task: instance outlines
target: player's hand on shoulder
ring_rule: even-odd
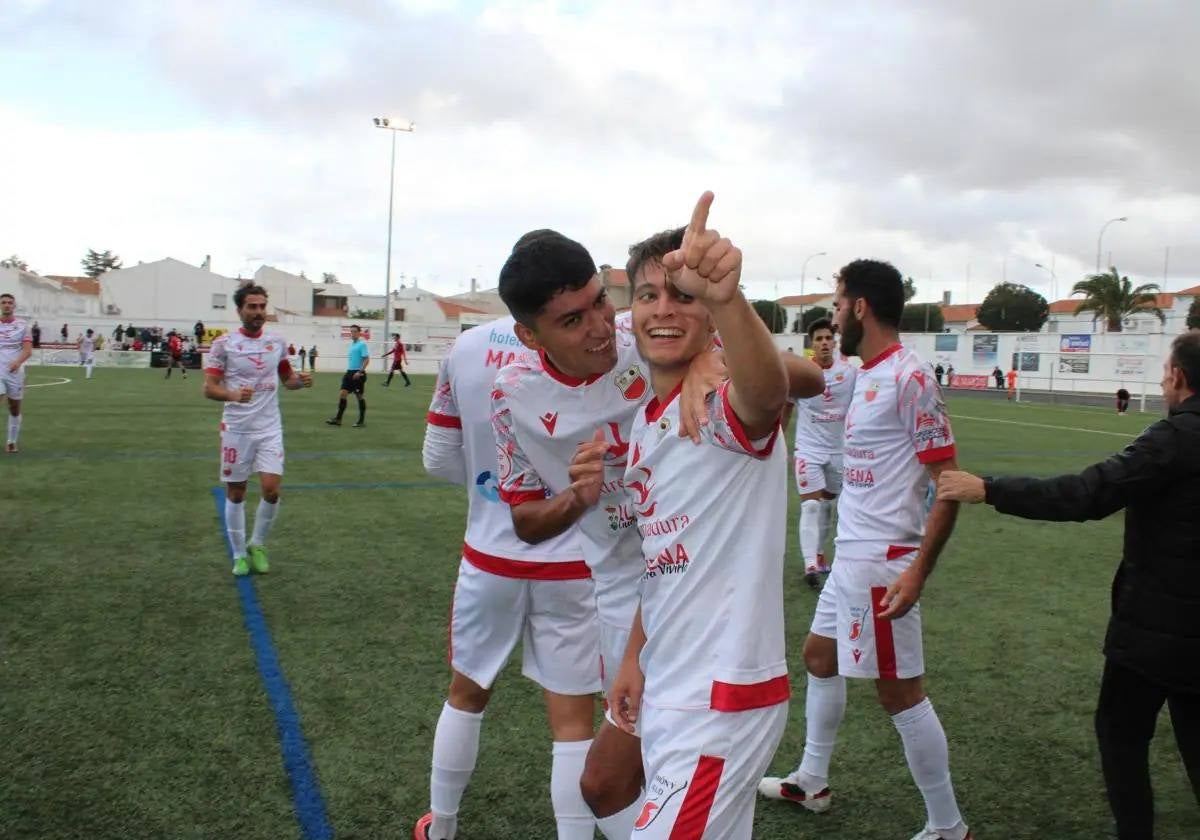
[[[698,200],[686,229],[680,249],[665,255],[663,263],[673,284],[681,291],[698,299],[715,304],[727,303],[738,295],[742,265],[742,253],[728,238],[724,238],[715,230],[708,228],[708,216],[714,197],[712,192],[706,191]]]
[[[708,422],[708,397],[718,389],[728,378],[723,352],[716,351],[700,353],[693,359],[684,378],[680,395],[680,428],[678,433],[680,437],[688,437],[695,443],[700,443],[702,429]]]
[[[568,467],[568,476],[571,482],[570,489],[584,506],[590,508],[598,503],[604,479],[604,459],[608,446],[603,431],[598,429],[591,441],[579,445]]]

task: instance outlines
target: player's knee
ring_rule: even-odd
[[[818,678],[829,678],[837,675],[837,652],[836,641],[826,637],[810,634],[805,643],[803,654],[807,672]]]
[[[468,678],[456,672],[452,677],[448,700],[450,706],[458,710],[474,714],[482,713],[486,708],[491,692]]]
[[[926,698],[920,678],[909,680],[878,680],[876,684],[878,699],[881,705],[888,714],[893,716],[916,706]]]
[[[641,792],[640,780],[629,775],[610,765],[589,760],[586,765],[580,779],[580,791],[583,799],[595,817],[602,818],[614,815],[625,809],[637,799]]]
[[[268,488],[264,487],[262,490],[262,498],[270,504],[276,504],[279,500],[280,496],[280,492],[278,488]]]

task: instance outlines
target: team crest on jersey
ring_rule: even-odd
[[[271,351],[274,349],[274,345],[272,343],[268,343],[264,346],[267,351]]]
[[[864,627],[865,622],[870,611],[868,606],[851,606],[849,609],[851,619],[848,637],[848,641],[852,642],[857,642],[861,637]]]
[[[880,390],[880,386],[878,382],[872,382],[867,388],[864,393],[864,397],[867,402],[873,402]]]
[[[631,401],[638,401],[645,395],[648,389],[647,380],[639,365],[633,365],[616,377],[615,382],[624,399]]]
[[[838,373],[835,378],[835,380],[840,383],[844,381],[845,377],[844,373]]]

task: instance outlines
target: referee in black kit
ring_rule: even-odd
[[[1122,452],[1077,474],[1050,478],[980,478],[960,471],[941,474],[937,496],[941,500],[991,504],[1000,512],[1037,520],[1080,521],[1104,518],[1125,507],[1126,513],[1123,557],[1112,586],[1112,612],[1103,650],[1106,658],[1095,722],[1105,783],[1120,840],[1148,840],[1153,837],[1153,799],[1148,762],[1149,746],[1162,705],[1168,705],[1178,747],[1192,786],[1200,802],[1200,330],[1176,337],[1164,366],[1162,389],[1169,415],[1149,427]]]

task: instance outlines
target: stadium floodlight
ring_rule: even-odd
[[[389,182],[389,202],[387,248],[385,283],[384,332],[382,338],[384,353],[390,338],[390,320],[392,312],[392,306],[390,298],[391,286],[392,245],[394,193],[395,155],[396,147],[395,143],[396,133],[401,131],[410,133],[415,130],[415,124],[410,121],[386,117],[374,117],[373,121],[376,128],[385,129],[391,131],[391,160]]]
[[[803,262],[801,275],[800,292],[801,298],[799,316],[801,327],[803,331],[804,302],[803,299],[805,292],[805,288],[806,270],[808,262],[812,259],[819,256],[826,256],[828,252],[817,252],[807,257]]]
[[[1101,228],[1098,237],[1096,260],[1096,273],[1100,274],[1102,239],[1105,231],[1108,226],[1115,222],[1124,222],[1129,221],[1127,217],[1123,216],[1107,220]]]

